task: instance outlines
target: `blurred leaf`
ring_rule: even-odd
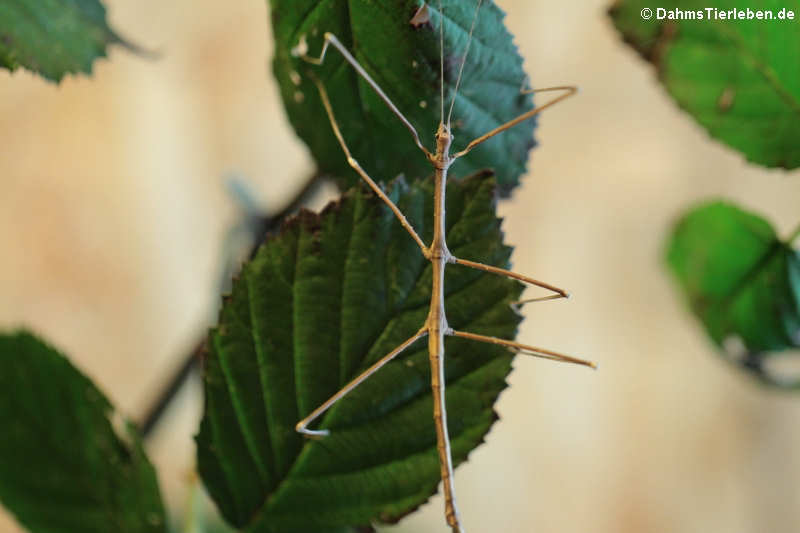
[[[321,68],[289,56],[303,35],[307,37],[310,55],[319,55],[325,31],[336,35],[417,129],[425,146],[434,150],[434,135],[440,119],[440,67],[438,3],[428,2],[427,13],[411,22],[423,4],[421,0],[403,0],[396,2],[353,1],[319,2],[315,0],[271,0],[272,23],[276,44],[273,67],[291,124],[309,147],[321,170],[347,179],[342,180],[348,187],[357,181],[329,125],[317,91],[307,73],[314,70],[328,90],[336,118],[356,159],[378,181],[389,181],[404,171],[408,177],[424,177],[432,173],[430,163],[414,144],[410,133],[334,48],[330,49]],[[531,108],[531,96],[519,94],[527,81],[517,49],[503,23],[504,13],[490,1],[481,8],[453,114],[454,151],[462,148],[467,142]],[[452,175],[463,176],[483,168],[494,168],[501,188],[507,191],[514,187],[525,170],[528,152],[535,144],[532,138],[534,120],[530,120],[483,144],[452,166]],[[449,104],[476,5],[474,0],[443,0],[445,19],[445,101]]]
[[[623,0],[616,3],[610,12],[616,26],[625,40],[656,68],[660,79],[679,106],[686,110],[714,137],[741,152],[749,161],[769,167],[797,168],[800,164],[800,28],[798,5],[777,0],[765,0],[752,7],[745,7],[733,0],[670,0],[658,3],[659,9],[650,0]],[[794,10],[795,20],[738,20],[710,18],[706,7],[742,10],[772,10],[776,15],[788,7]],[[668,11],[676,9],[689,10],[703,15],[703,20],[657,20],[661,8]],[[649,20],[643,19],[640,11],[651,7],[654,16]]]
[[[154,471],[130,425],[114,428],[116,414],[103,394],[61,354],[26,332],[0,335],[0,464],[0,500],[32,533],[145,533],[166,532],[165,517]]]
[[[435,491],[439,480],[426,340],[420,340],[334,406],[322,419],[319,427],[331,429],[331,435],[319,440],[305,440],[294,431],[295,424],[361,372],[419,330],[427,317],[432,279],[430,264],[390,211],[370,193],[356,187],[318,215],[305,211],[285,224],[281,232],[263,244],[252,261],[246,264],[223,306],[218,327],[211,332],[205,370],[205,411],[197,440],[199,469],[210,494],[228,521],[249,532],[301,532],[395,520],[419,506]],[[459,464],[479,443],[497,417],[492,407],[510,369],[512,354],[500,347],[448,337],[447,342],[447,399],[454,460]],[[495,182],[486,173],[449,184],[447,192],[447,244],[455,254],[496,265],[507,265],[511,250],[503,244],[499,221],[495,215]],[[451,265],[447,270],[445,289],[448,320],[453,327],[511,339],[521,318],[508,306],[522,291],[518,282]],[[431,179],[408,186],[396,181],[390,193],[424,239],[430,239],[433,204]]]
[[[94,60],[106,56],[106,47],[110,44],[120,44],[130,47],[107,25],[105,7],[97,0],[0,0],[0,66],[12,71],[21,66],[40,75],[47,79],[58,82],[68,73],[91,73]]]
[[[675,227],[668,245],[666,260],[689,302],[693,312],[703,323],[708,333],[717,345],[729,351],[737,345],[743,345],[745,354],[737,354],[742,364],[769,382],[769,377],[763,371],[763,361],[770,353],[800,347],[800,255],[785,242],[780,241],[769,223],[760,217],[723,202],[713,202],[695,208],[682,217]]]

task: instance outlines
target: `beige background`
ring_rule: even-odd
[[[535,86],[578,83],[583,94],[545,114],[540,123],[530,173],[512,200],[502,205],[508,241],[516,245],[515,269],[570,288],[574,299],[530,307],[519,340],[590,357],[601,363],[598,372],[521,358],[498,405],[502,419],[455,478],[468,531],[635,533],[711,532],[793,532],[800,528],[800,397],[764,390],[717,358],[671,286],[660,261],[665,233],[681,210],[702,198],[725,195],[769,216],[784,235],[799,219],[800,175],[755,168],[712,140],[668,99],[649,68],[619,42],[605,15],[605,2],[558,2],[501,0]],[[163,55],[152,62],[113,48],[109,61],[99,61],[93,78],[70,78],[57,87],[25,73],[0,73],[0,250],[0,329],[27,324],[64,349],[127,414],[138,418],[162,380],[214,318],[216,277],[222,238],[237,214],[224,188],[225,177],[236,171],[250,180],[266,210],[279,207],[313,168],[307,153],[289,128],[267,65],[272,53],[264,0],[108,1],[110,18],[119,31]],[[183,506],[191,477],[200,394],[197,384],[186,390],[149,446],[171,506]],[[399,525],[380,530],[400,533],[445,531],[439,497]],[[0,517],[0,532],[17,532],[12,519]]]

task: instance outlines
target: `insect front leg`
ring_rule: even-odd
[[[354,69],[370,86],[378,95],[390,109],[402,122],[411,134],[417,147],[429,158],[432,154],[422,144],[415,128],[380,87],[340,41],[331,32],[325,32],[324,37],[324,43],[319,57],[317,58],[307,55],[307,45],[305,41],[305,36],[301,37],[299,44],[291,51],[292,55],[312,64],[317,65],[321,65],[324,61],[328,47],[331,45],[339,51],[345,59]]]
[[[402,212],[375,182],[364,170],[359,163],[352,155],[342,134],[335,116],[325,88],[321,81],[312,73],[309,73],[311,77],[318,89],[324,107],[335,135],[341,146],[347,158],[348,163],[361,177],[384,203],[390,208],[402,225],[415,241],[422,251],[426,258],[429,257],[429,250],[413,227]]]

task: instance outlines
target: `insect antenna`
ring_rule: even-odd
[[[476,25],[479,11],[482,4],[482,0],[478,0],[473,17],[464,54],[461,61],[458,74],[447,117],[447,126],[450,127],[451,117],[456,99],[464,68],[471,44],[473,35]]]
[[[440,95],[440,122],[444,122],[444,59],[443,55],[444,43],[444,13],[442,4],[442,0],[438,1],[440,21]]]

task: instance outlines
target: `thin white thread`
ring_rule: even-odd
[[[440,122],[444,122],[444,61],[443,57],[444,39],[444,17],[442,4],[442,0],[439,0],[440,32],[440,103],[441,107],[440,114]]]
[[[469,51],[480,8],[483,0],[478,0],[472,21],[471,27],[468,35],[468,39],[464,54],[459,69],[459,71],[447,118],[447,126],[450,127],[451,118],[460,83],[462,78],[463,71]]]

